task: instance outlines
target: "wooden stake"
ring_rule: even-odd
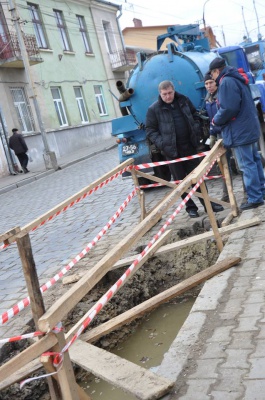
[[[139,201],[141,213],[140,221],[141,221],[145,218],[146,214],[145,204],[144,199],[143,192],[139,190],[137,190],[137,194]],[[138,187],[138,189],[140,185],[139,184],[138,178],[134,169],[133,169],[131,170],[130,170],[132,178],[134,182],[135,187]]]
[[[226,154],[223,154],[221,157],[221,162],[223,166],[223,172],[228,193],[229,199],[231,206],[232,213],[234,217],[238,216],[238,208],[236,200],[234,194],[231,179],[228,165],[227,161]]]
[[[24,233],[22,237],[17,237],[17,245],[21,261],[28,292],[33,318],[35,324],[35,328],[38,329],[38,319],[45,313],[45,309],[42,294],[41,294],[39,282],[35,264],[32,252],[30,238],[28,233]],[[57,383],[53,381],[51,377],[47,377],[50,394],[52,400],[56,400],[60,399],[60,394],[59,389]]]
[[[45,313],[45,309],[42,295],[40,291],[40,287],[37,273],[32,251],[29,234],[27,233],[21,233],[17,239],[17,244],[21,260],[29,296],[34,321],[37,329],[38,325],[38,319]],[[69,354],[67,353],[64,358],[63,365],[58,372],[58,378],[60,386],[60,392],[57,385],[49,376],[48,379],[49,387],[52,400],[57,400],[62,398],[64,400],[79,400],[79,397],[75,388],[75,384],[76,384],[72,366],[69,358]],[[57,335],[59,341],[63,343],[64,336],[62,332]],[[56,352],[61,347],[57,345],[51,350]]]
[[[218,226],[216,221],[215,216],[213,212],[211,204],[208,197],[208,193],[206,187],[204,180],[200,186],[203,196],[205,205],[213,231],[216,239],[218,250],[221,252],[223,248],[223,242],[220,234],[218,230]]]

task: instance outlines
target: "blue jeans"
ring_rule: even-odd
[[[234,148],[235,153],[237,160],[239,168],[243,174],[243,179],[249,203],[256,203],[263,202],[263,197],[265,193],[265,183],[264,172],[262,164],[260,155],[258,152],[258,147],[257,142],[251,144],[238,146]]]

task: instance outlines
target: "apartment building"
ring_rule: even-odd
[[[79,0],[61,1],[47,0],[27,1],[21,0],[15,4],[13,0],[0,3],[0,87],[1,91],[0,110],[0,176],[10,173],[11,160],[6,142],[13,127],[18,128],[23,134],[30,150],[34,163],[38,164],[43,161],[44,146],[40,123],[40,116],[51,151],[59,157],[111,135],[111,120],[121,115],[116,95],[116,81],[125,79],[126,71],[130,69],[135,61],[127,58],[118,21],[120,10],[118,5],[102,0]],[[26,55],[29,65],[28,72],[25,63],[25,55],[21,49],[19,32],[21,32],[26,50]]]

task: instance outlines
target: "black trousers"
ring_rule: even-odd
[[[18,158],[21,165],[22,169],[27,169],[27,167],[29,159],[27,153],[19,153],[21,154],[16,154],[17,158]]]
[[[170,170],[174,180],[182,180],[190,173],[199,165],[201,160],[199,159],[191,159],[193,160],[184,161],[176,163],[170,164],[169,165]],[[189,199],[186,204],[186,210],[187,212],[191,210],[198,210],[198,208],[192,199]],[[203,199],[199,198],[199,199],[205,210],[205,204]],[[184,193],[181,196],[183,200],[187,195],[187,193]],[[196,190],[201,193],[200,187]],[[195,150],[193,154],[197,154]],[[192,155],[191,151],[189,155]],[[181,157],[185,157],[186,155],[184,156],[179,156]]]

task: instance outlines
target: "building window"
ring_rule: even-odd
[[[18,119],[22,133],[27,133],[32,132],[36,129],[35,128],[33,117],[31,110],[31,108],[25,93],[24,88],[20,87],[15,87],[17,88],[10,88]]]
[[[82,16],[77,15],[78,22],[79,26],[79,30],[81,34],[85,48],[86,53],[92,53],[92,48],[90,42],[88,33],[85,21],[85,18]]]
[[[105,41],[108,52],[110,54],[114,53],[116,50],[116,45],[114,36],[112,31],[110,22],[104,21],[103,22],[103,26]]]
[[[89,122],[88,115],[86,109],[81,87],[74,87],[75,96],[76,98],[79,110],[82,123],[85,123]]]
[[[63,45],[63,50],[67,51],[71,51],[70,41],[69,39],[66,25],[64,21],[63,12],[58,10],[53,10],[54,12],[55,17],[57,25],[58,28],[60,33]]]
[[[106,115],[107,115],[107,112],[104,99],[102,90],[102,86],[97,85],[95,86],[94,87],[94,91],[96,99],[96,100],[98,107],[99,113],[101,116]]]
[[[39,8],[39,6],[31,3],[28,3],[29,9],[30,14],[35,34],[37,42],[39,48],[48,48],[48,45],[44,27]]]
[[[59,123],[61,127],[66,126],[68,126],[68,122],[67,119],[63,102],[60,89],[59,87],[52,87],[51,90],[52,95],[56,111],[58,117]]]

